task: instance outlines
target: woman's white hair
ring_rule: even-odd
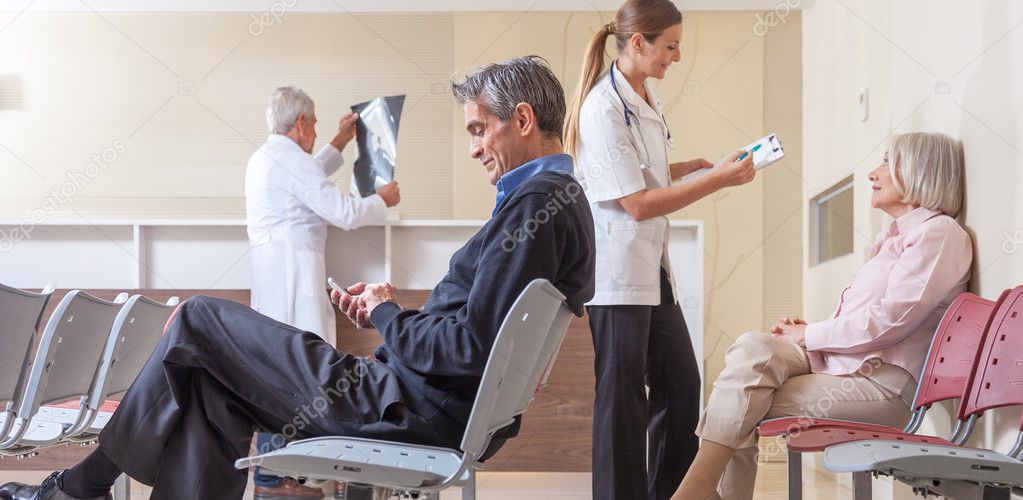
[[[915,205],[946,214],[952,217],[957,217],[962,207],[964,187],[965,165],[963,145],[960,141],[941,133],[908,133],[895,136],[892,140],[888,152],[888,163],[895,188],[903,195],[902,202]]]
[[[300,89],[290,86],[277,88],[269,98],[266,113],[266,119],[270,133],[277,134],[286,134],[292,129],[298,117],[302,114],[307,120],[312,117],[314,110],[314,103],[305,92]]]

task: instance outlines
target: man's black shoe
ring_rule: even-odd
[[[8,483],[0,486],[0,500],[112,500],[112,494],[108,494],[102,497],[97,497],[90,499],[79,499],[71,496],[63,492],[60,488],[62,471],[58,471],[53,473],[43,481],[41,485],[27,485],[20,483]]]

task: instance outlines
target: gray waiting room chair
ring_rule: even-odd
[[[56,444],[66,436],[67,429],[61,424],[35,418],[41,406],[87,396],[116,317],[129,295],[122,293],[113,302],[100,299],[78,290],[73,290],[64,296],[52,314],[39,340],[35,353],[23,372],[16,400],[9,407],[7,432],[0,436],[0,454],[21,456],[35,449]]]
[[[459,450],[350,437],[323,437],[297,441],[279,450],[238,460],[235,466],[240,469],[257,466],[271,473],[301,478],[344,481],[351,485],[372,487],[373,498],[387,498],[401,493],[437,500],[440,491],[453,486],[461,486],[463,500],[475,499],[475,471],[484,468],[479,461],[495,433],[510,424],[526,410],[537,390],[545,384],[573,315],[564,302],[565,298],[549,281],[538,279],[528,284],[506,315],[492,348]]]
[[[0,436],[7,436],[16,421],[15,402],[20,395],[25,368],[31,361],[31,350],[43,312],[54,290],[53,285],[47,285],[39,294],[0,284],[0,405],[4,405],[0,416]]]
[[[88,444],[95,441],[96,437],[112,416],[112,412],[101,410],[102,406],[109,398],[126,392],[139,373],[158,343],[169,318],[179,303],[179,297],[171,297],[165,304],[140,295],[134,295],[125,302],[118,313],[111,328],[98,365],[87,394],[80,399],[78,408],[41,407],[35,417],[40,420],[61,423],[66,429],[62,440]]]

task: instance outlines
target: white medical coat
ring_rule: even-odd
[[[247,166],[245,184],[247,224],[253,279],[251,305],[257,311],[279,321],[316,334],[336,346],[336,331],[333,312],[326,289],[326,276],[324,256],[328,224],[348,230],[369,224],[383,223],[387,215],[386,203],[377,195],[359,199],[344,194],[327,178],[341,167],[341,152],[328,143],[314,156],[304,152],[291,138],[273,133],[252,156]]]
[[[588,305],[655,305],[660,303],[660,267],[667,271],[673,293],[677,294],[668,251],[670,225],[667,217],[661,216],[638,222],[626,212],[618,200],[641,190],[669,187],[671,182],[668,154],[668,131],[654,86],[648,81],[644,83],[651,105],[640,97],[616,67],[614,75],[621,100],[611,85],[610,72],[604,74],[585,98],[580,115],[580,127],[576,155],[576,173],[590,203],[595,225],[596,259],[595,266],[595,295]],[[622,99],[629,106],[631,127],[626,125]]]

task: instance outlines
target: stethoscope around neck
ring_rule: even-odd
[[[618,88],[615,76],[615,68],[618,61],[613,61],[610,66],[610,81],[613,90],[618,97],[622,104],[624,112],[624,119],[626,126],[630,131],[633,136],[634,142],[642,142],[646,155],[646,161],[644,163],[649,166],[650,154],[641,127],[637,125],[634,130],[632,126],[632,119],[639,119],[638,115],[630,109],[621,94]],[[663,114],[662,113],[661,118],[667,132],[666,141],[670,147],[672,144],[672,136]],[[635,135],[637,129],[640,135],[639,141],[635,141]]]

